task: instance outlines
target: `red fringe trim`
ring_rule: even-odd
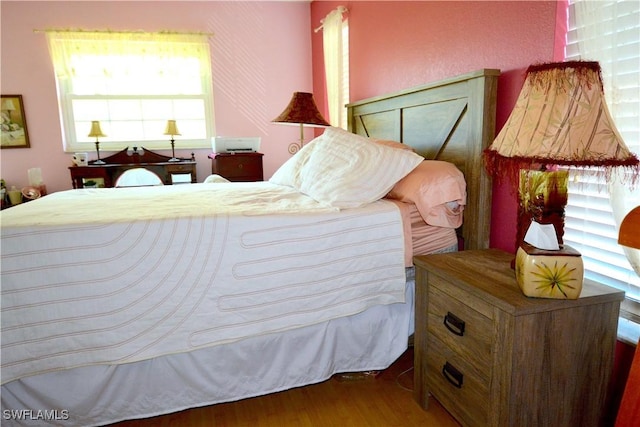
[[[567,80],[569,77],[570,73],[575,74],[579,80],[589,88],[594,84],[598,84],[601,92],[604,92],[602,80],[602,71],[598,62],[594,61],[567,61],[562,62],[535,64],[528,67],[527,72],[527,76],[530,80],[532,85],[539,87],[545,86],[550,75],[544,72],[547,71],[556,70],[564,72]],[[559,85],[560,88],[565,85]],[[558,79],[558,76],[553,77]]]
[[[519,170],[526,169],[540,170],[555,165],[589,168],[600,168],[601,170],[593,171],[597,174],[602,174],[606,177],[607,181],[611,181],[613,169],[623,167],[631,172],[630,177],[624,177],[624,184],[629,184],[633,188],[640,180],[640,162],[634,154],[627,158],[622,160],[551,160],[547,158],[527,157],[505,157],[501,155],[494,150],[486,149],[483,153],[483,158],[486,172],[499,182],[511,184],[516,189],[519,182]]]

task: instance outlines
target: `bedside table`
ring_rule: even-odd
[[[624,292],[586,280],[580,298],[575,300],[537,299],[524,296],[517,285],[510,263],[514,256],[498,250],[474,250],[448,254],[440,254],[415,257],[416,273],[415,347],[414,398],[426,410],[430,393],[464,426],[603,426],[613,365],[620,302],[624,299]]]
[[[241,153],[213,153],[208,156],[212,161],[212,174],[217,174],[222,176],[231,181],[263,181],[263,167],[262,160],[263,154],[255,152],[243,152]]]

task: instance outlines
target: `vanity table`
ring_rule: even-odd
[[[193,152],[190,159],[181,158],[177,161],[169,161],[171,158],[143,148],[134,147],[133,149],[127,148],[110,156],[101,159],[105,164],[97,164],[91,160],[87,166],[70,166],[69,168],[74,189],[91,186],[104,187],[113,187],[118,177],[126,170],[136,168],[142,168],[152,171],[160,177],[165,185],[170,185],[178,183],[197,183],[195,158]]]

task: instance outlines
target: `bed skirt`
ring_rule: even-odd
[[[88,366],[24,378],[2,385],[2,426],[99,426],[128,419],[145,418],[186,409],[248,398],[321,382],[340,372],[353,372],[385,369],[407,349],[407,338],[413,333],[414,281],[408,279],[406,289],[406,303],[376,306],[356,315],[282,333],[245,339],[239,342],[127,364]]]

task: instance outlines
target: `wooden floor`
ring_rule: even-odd
[[[338,376],[322,383],[240,401],[193,409],[163,416],[114,424],[111,427],[215,427],[284,427],[288,426],[339,427],[409,427],[413,426],[454,427],[460,426],[434,399],[430,399],[429,411],[423,411],[413,399],[413,351],[411,348],[390,367],[376,376],[363,374]]]

